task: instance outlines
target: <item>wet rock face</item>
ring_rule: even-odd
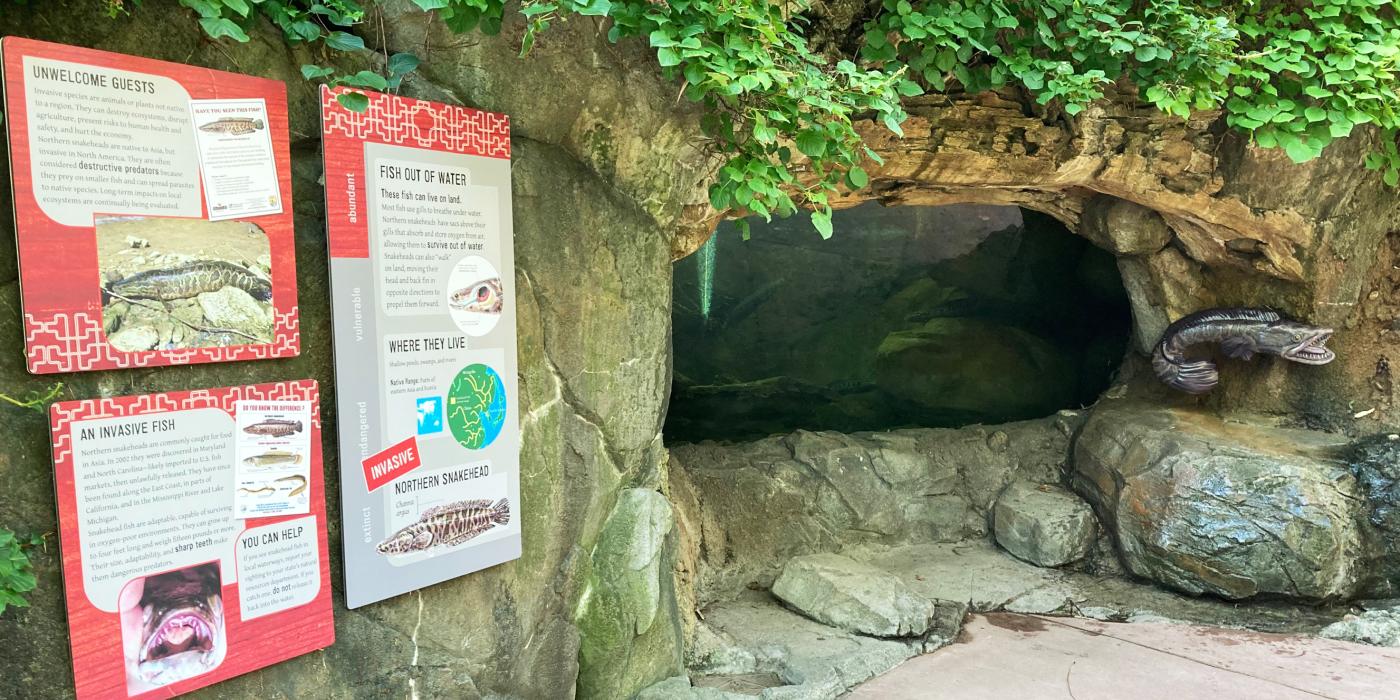
[[[785,565],[771,589],[774,595],[806,616],[842,630],[879,637],[907,637],[921,635],[927,631],[934,614],[934,603],[913,593],[897,577],[836,554],[825,553],[794,558]]]
[[[1019,559],[1044,567],[1058,567],[1083,559],[1093,547],[1098,533],[1097,521],[1090,507],[1081,498],[1059,486],[1018,481],[1011,484],[999,497],[993,510],[994,533],[997,543]]]
[[[1373,595],[1393,597],[1400,593],[1400,439],[1396,439],[1393,434],[1382,434],[1358,440],[1348,451],[1345,460],[1354,473],[1367,504],[1366,518],[1374,530],[1374,537],[1380,549],[1380,559],[1374,571],[1376,579],[1370,592]]]
[[[1276,428],[1261,423],[1229,422],[1199,412],[1109,400],[1094,411],[1075,443],[1073,467],[1075,488],[1095,506],[1116,539],[1123,562],[1132,573],[1190,594],[1207,593],[1235,600],[1268,594],[1304,600],[1344,600],[1358,593],[1368,577],[1369,545],[1362,497],[1356,480],[1337,456],[1342,445],[1338,437],[1322,433]]]

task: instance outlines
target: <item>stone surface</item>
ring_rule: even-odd
[[[913,594],[898,578],[840,555],[827,553],[797,557],[788,562],[773,584],[772,593],[791,607],[813,619],[842,630],[882,637],[907,637],[921,635],[928,631],[934,612],[934,603]]]
[[[1335,456],[1345,440],[1333,435],[1219,418],[1199,411],[1111,400],[1099,404],[1075,442],[1075,487],[1095,506],[1117,541],[1125,565],[1133,573],[1189,593],[1208,593],[1234,599],[1274,595],[1310,600],[1335,600],[1353,597],[1365,582],[1369,549],[1357,480]]]
[[[635,700],[747,700],[751,695],[728,692],[714,688],[692,686],[689,677],[683,675],[670,678],[645,688],[635,696]]]
[[[1122,199],[1100,195],[1090,200],[1085,204],[1078,231],[1096,245],[1118,255],[1142,255],[1157,252],[1169,244],[1172,237],[1171,229],[1158,213],[1152,210]]]
[[[245,291],[236,287],[226,286],[216,292],[206,292],[198,295],[198,302],[208,323],[214,328],[232,330],[257,338],[268,338],[271,325],[271,319],[261,306]]]
[[[993,526],[997,543],[1022,560],[1044,567],[1059,567],[1085,558],[1093,546],[1098,532],[1097,522],[1091,508],[1081,498],[1059,486],[1018,481],[1011,484],[998,498],[993,511]]]
[[[592,556],[592,570],[576,622],[580,630],[580,674],[577,688],[584,697],[629,697],[644,688],[681,671],[681,631],[671,570],[674,565],[673,514],[668,500],[652,489],[627,489],[620,494],[617,505],[604,526]]]
[[[950,609],[953,602],[962,602],[973,612],[1006,611],[1036,614],[1072,615],[1107,621],[1166,621],[1226,626],[1274,632],[1314,633],[1341,618],[1348,610],[1343,606],[1290,605],[1281,601],[1231,602],[1208,596],[1193,597],[1175,593],[1150,583],[1071,570],[1036,567],[1016,559],[986,540],[950,544],[852,547],[842,551],[848,557],[896,576],[918,595],[940,602],[939,609]]]
[[[1400,647],[1400,608],[1387,610],[1367,610],[1355,615],[1349,615],[1343,619],[1320,630],[1319,635],[1326,638],[1385,647]]]
[[[1371,571],[1373,575],[1369,593],[1376,596],[1400,596],[1400,438],[1390,433],[1370,436],[1359,440],[1348,448],[1345,459],[1355,476],[1367,503],[1366,518],[1374,530],[1373,535],[1380,557]]]
[[[702,684],[707,676],[728,676],[773,673],[783,684],[761,690],[757,696],[763,700],[833,700],[855,685],[890,669],[906,659],[922,652],[922,641],[880,639],[834,629],[786,609],[765,592],[748,591],[733,600],[705,607],[701,625],[709,629],[712,639],[730,648],[728,652],[707,656],[723,658],[726,663],[716,668],[700,660],[689,667],[692,682]],[[732,662],[743,656],[751,660],[747,665],[737,665]],[[955,631],[944,630],[951,637]]]
[[[1044,415],[1069,405],[1075,392],[1077,371],[1047,340],[1023,329],[981,319],[959,318],[937,318],[916,329],[891,333],[880,343],[875,363],[876,385],[892,395],[905,400],[930,416],[970,423],[989,420],[1021,419]]]
[[[332,647],[228,680],[190,697],[505,698],[569,698],[578,696],[581,632],[574,620],[589,578],[610,579],[590,557],[622,489],[659,487],[666,480],[659,434],[669,382],[670,246],[668,231],[614,185],[603,169],[583,164],[532,119],[513,119],[512,165],[520,376],[522,558],[354,611],[343,607],[340,517],[328,520],[337,639]],[[23,370],[15,257],[0,255],[0,388],[18,398],[63,381],[62,400],[309,378],[322,386],[324,471],[331,513],[339,513],[335,406],[316,86],[300,78],[299,65],[328,60],[285,43],[279,30],[262,20],[251,23],[249,44],[208,40],[189,11],[157,2],[128,7],[132,15],[109,20],[97,4],[8,5],[0,13],[0,35],[26,36],[264,76],[286,83],[289,101],[302,354],[292,359],[37,377]],[[39,699],[71,697],[72,683],[58,551],[54,537],[34,558],[39,581],[29,607],[0,615],[0,644],[26,651],[0,658],[8,695]],[[0,459],[0,525],[25,533],[56,532],[47,420],[42,412],[2,404],[0,431],[9,437]],[[467,59],[491,80],[450,96],[459,86],[435,87],[424,74],[405,81],[404,94],[511,110],[513,118],[556,113],[489,95],[497,87],[546,105],[558,96],[559,74],[540,61],[520,59],[506,35],[471,39],[482,60]],[[552,35],[554,55],[567,60],[570,86],[594,91],[606,80],[635,89],[618,109],[630,109],[646,90],[608,67],[577,59],[593,50],[594,29],[577,22],[578,28]],[[639,151],[620,138],[618,152],[658,158],[650,139]],[[453,49],[441,48],[427,64],[459,65]],[[651,630],[677,624],[663,601]],[[0,212],[11,207],[9,178],[0,174]],[[0,234],[13,249],[12,217],[0,217]],[[344,66],[358,70],[373,52],[362,52]],[[676,158],[667,157],[666,178],[679,177]],[[598,104],[591,99],[570,103],[589,111]]]
[[[125,351],[140,351],[149,350],[155,347],[159,341],[159,334],[155,329],[148,326],[137,326],[119,330],[109,336],[109,343],[115,348]]]
[[[769,588],[781,567],[795,556],[840,550],[844,546],[865,543],[955,542],[988,535],[989,513],[998,494],[1014,479],[1053,483],[1063,476],[1069,451],[1069,438],[1080,417],[1068,411],[1052,418],[998,426],[849,435],[803,432],[734,445],[708,443],[678,446],[671,453],[669,494],[676,506],[682,553],[682,596],[698,607],[731,597],[752,585]]]

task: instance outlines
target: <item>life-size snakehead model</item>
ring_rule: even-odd
[[[1310,365],[1325,365],[1335,359],[1335,353],[1324,345],[1334,332],[1331,328],[1316,327],[1290,320],[1271,310],[1244,308],[1221,308],[1201,311],[1186,316],[1173,323],[1166,329],[1152,354],[1153,369],[1159,378],[1171,387],[1192,394],[1202,394],[1211,391],[1219,381],[1217,365],[1209,359],[1190,360],[1185,351],[1198,344],[1217,343],[1227,356],[1249,361],[1256,353],[1277,355],[1289,361]]]

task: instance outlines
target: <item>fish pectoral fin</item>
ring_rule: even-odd
[[[425,529],[415,534],[412,544],[412,549],[425,549],[432,545],[433,535],[429,530]]]
[[[1253,343],[1250,339],[1242,337],[1234,337],[1221,341],[1220,346],[1222,350],[1227,356],[1243,360],[1251,360],[1255,353],[1255,349]]]

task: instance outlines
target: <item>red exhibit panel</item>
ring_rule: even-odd
[[[279,81],[8,36],[0,44],[16,226],[27,365],[35,374],[287,357],[299,354],[299,340],[286,87]]]
[[[311,379],[279,383],[55,403],[50,412],[63,570],[77,699],[173,697],[334,643],[317,383]]]

